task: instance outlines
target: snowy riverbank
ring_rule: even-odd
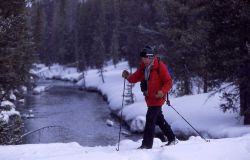
[[[171,97],[171,102],[173,106],[180,113],[199,131],[206,137],[220,138],[229,137],[236,137],[241,136],[250,132],[250,127],[242,125],[241,119],[238,115],[238,113],[224,113],[219,109],[220,101],[220,95],[218,94],[208,99],[210,93],[205,94],[200,94],[175,98]],[[119,115],[120,115],[122,100],[123,80],[121,76],[121,71],[128,68],[127,62],[121,62],[115,67],[111,65],[104,68],[104,76],[105,82],[104,84],[99,76],[98,71],[94,69],[90,70],[85,73],[85,86],[91,88],[96,88],[106,95],[111,110]],[[123,118],[129,125],[132,131],[142,131],[145,124],[146,105],[138,84],[136,84],[133,90],[135,97],[135,104],[124,106],[123,113]],[[80,87],[83,83],[81,76],[82,74],[78,72],[75,68],[64,68],[59,65],[54,65],[49,68],[42,65],[38,65],[38,69],[32,72],[44,78],[53,78],[72,81],[76,81]],[[165,105],[163,111],[167,120],[172,126],[174,131],[189,135],[191,134],[195,135],[194,131],[176,113],[173,109]]]
[[[224,159],[231,160],[249,160],[250,154],[250,126],[244,126],[236,113],[224,113],[219,109],[220,99],[218,94],[207,100],[209,94],[201,94],[197,95],[187,96],[176,98],[172,97],[171,100],[173,106],[193,125],[205,136],[210,136],[219,138],[221,139],[210,139],[210,142],[206,142],[199,137],[191,137],[186,141],[181,141],[176,145],[164,148],[160,147],[163,143],[159,139],[155,139],[153,149],[149,150],[135,150],[141,144],[141,140],[136,142],[129,140],[122,140],[120,146],[120,152],[115,151],[117,146],[105,146],[87,147],[81,146],[75,142],[69,143],[39,144],[10,146],[0,146],[0,159],[7,160],[19,160],[17,159],[33,160],[37,159],[44,160],[101,160],[153,160],[206,160],[220,160]],[[106,72],[104,73],[105,83],[103,84],[96,70],[90,70],[86,72],[86,86],[96,88],[106,95],[109,103],[110,109],[118,112],[121,108],[123,81],[121,77],[121,71],[127,68],[127,63],[123,62],[118,64],[116,68],[109,66],[105,67]],[[125,106],[123,111],[124,119],[130,126],[132,130],[139,131],[143,129],[145,121],[146,106],[138,84],[134,86],[135,104]],[[73,81],[78,81],[78,85],[82,84],[81,75],[73,68],[64,68],[58,65],[48,68],[44,66],[33,72],[45,78],[50,78],[56,75],[56,78]],[[170,108],[166,106],[163,109],[167,120],[171,123],[175,132],[180,131],[184,133],[188,133],[193,132],[191,128]],[[223,137],[231,137],[229,138],[221,138]]]

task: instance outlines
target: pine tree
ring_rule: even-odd
[[[28,86],[31,76],[29,72],[33,63],[35,58],[34,53],[34,47],[32,37],[29,29],[27,26],[27,18],[25,13],[26,9],[26,0],[13,0],[11,1],[4,1],[0,3],[0,93],[0,104],[3,99],[7,99],[9,98],[8,94],[12,92],[13,90],[18,89],[23,85]],[[7,123],[0,118],[0,144],[16,144],[20,137],[22,126],[22,119],[18,116],[12,117],[9,123]]]
[[[209,68],[210,78],[216,81],[212,83],[217,84],[225,83],[230,84],[235,87],[235,92],[238,93],[240,100],[240,113],[244,118],[244,124],[250,124],[250,101],[248,97],[250,96],[249,74],[250,66],[250,57],[247,46],[250,40],[250,17],[249,19],[250,11],[250,5],[249,1],[243,0],[235,1],[237,0],[222,0],[220,1],[212,1],[211,6],[210,14],[211,20],[213,24],[213,29],[210,33],[210,41]]]
[[[201,54],[200,52],[204,44],[199,43],[204,39],[202,36],[202,24],[201,25],[202,19],[203,6],[199,0],[194,1],[188,0],[189,1],[179,0],[175,1],[169,0],[164,1],[160,1],[161,5],[156,6],[160,7],[159,11],[161,16],[161,23],[158,23],[159,32],[163,35],[163,39],[165,39],[164,46],[165,50],[165,54],[168,58],[167,60],[170,67],[175,71],[173,76],[179,86],[179,94],[183,95],[192,94],[192,89],[191,78],[196,76],[197,74],[196,68],[198,68],[197,60]]]
[[[120,48],[119,50],[120,45],[119,30],[121,22],[120,11],[120,0],[112,0],[113,4],[113,14],[114,16],[113,20],[114,26],[112,31],[111,40],[111,53],[113,61],[113,64],[116,65],[120,59]]]
[[[14,89],[18,89],[22,85],[28,85],[30,79],[30,75],[29,71],[35,58],[34,53],[34,47],[31,35],[27,26],[26,22],[25,9],[25,4],[26,6],[25,0],[15,0],[11,1],[5,1],[0,4],[0,9],[1,13],[0,18],[0,47],[1,45],[0,52],[0,90],[6,93]],[[5,95],[5,94],[0,97],[2,101],[2,99]]]
[[[120,1],[120,5],[123,6],[120,11],[121,21],[120,36],[122,40],[121,43],[122,51],[124,55],[124,56],[128,62],[130,67],[137,67],[138,65],[139,57],[138,55],[140,51],[143,46],[140,42],[142,40],[139,36],[138,27],[141,21],[141,18],[143,14],[141,11],[141,6],[143,2],[141,0],[139,1],[134,1],[130,0],[128,1]]]
[[[104,10],[103,1],[99,1],[97,0],[94,6],[96,8],[95,13],[96,11],[96,21],[94,34],[91,53],[93,59],[92,59],[94,66],[98,69],[98,73],[99,73],[103,83],[105,82],[103,72],[104,74],[104,65],[106,54],[104,39],[105,29],[105,22],[106,24]]]

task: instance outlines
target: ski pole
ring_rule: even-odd
[[[201,135],[187,120],[173,107],[170,103],[168,95],[168,92],[167,95],[167,100],[165,100],[167,105],[171,107],[187,124],[189,124],[190,127],[203,139],[207,142],[210,142],[210,140],[208,140]]]
[[[120,117],[120,124],[119,133],[118,144],[118,148],[115,149],[118,151],[119,151],[120,139],[121,134],[122,120],[122,115],[123,117],[122,113],[124,104],[124,99],[125,85],[125,79],[124,77],[123,91],[122,97],[123,95],[122,101],[122,105]]]

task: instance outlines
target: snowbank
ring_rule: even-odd
[[[239,138],[229,138],[223,139],[211,140],[211,142],[206,142],[201,139],[197,137],[192,137],[187,141],[181,141],[176,145],[162,148],[163,143],[158,139],[153,140],[155,141],[153,149],[149,150],[137,150],[136,148],[140,145],[141,141],[135,142],[128,140],[121,141],[120,148],[119,152],[116,151],[116,146],[96,147],[83,147],[76,143],[71,143],[37,144],[29,145],[7,146],[0,146],[0,158],[4,160],[17,160],[21,159],[30,160],[88,160],[202,160],[224,160],[222,159],[231,160],[249,160],[250,154],[250,136],[249,134]]]
[[[40,78],[53,79],[58,79],[68,81],[78,81],[81,76],[81,73],[77,72],[77,69],[73,67],[68,67],[66,68],[60,65],[56,64],[53,65],[49,67],[47,67],[41,64],[35,64],[35,68],[30,71],[31,73],[36,75],[40,77]]]
[[[206,137],[220,138],[225,137],[238,137],[250,133],[250,126],[246,126],[242,125],[241,119],[238,115],[238,113],[224,113],[219,109],[220,102],[220,93],[208,99],[209,93],[206,94],[200,94],[189,96],[180,97],[178,98],[170,97],[172,106],[196,128],[200,132]],[[85,74],[86,87],[92,88],[96,88],[102,92],[103,94],[107,96],[109,104],[111,110],[119,116],[122,106],[123,79],[121,76],[122,70],[129,68],[127,62],[121,62],[115,66],[111,65],[104,68],[104,75],[105,83],[103,83],[96,69],[89,70]],[[144,99],[139,87],[139,84],[136,84],[133,90],[135,98],[135,103],[130,105],[125,105],[123,109],[123,118],[130,127],[132,131],[143,131],[145,123],[145,117],[147,109]],[[73,68],[64,68],[58,65],[54,65],[49,68],[44,66],[34,72],[34,73],[45,78],[51,78],[55,77],[62,79],[73,80],[77,81],[80,87],[83,83],[81,76],[82,74],[77,72],[77,70]],[[167,121],[171,124],[174,131],[190,135],[195,135],[194,131],[172,108],[165,105],[163,108],[163,112]]]

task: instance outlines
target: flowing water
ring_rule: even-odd
[[[43,143],[66,142],[77,142],[84,146],[93,146],[114,145],[118,142],[119,123],[110,113],[108,104],[103,100],[101,96],[96,93],[83,91],[79,90],[74,84],[65,82],[55,81],[41,81],[37,84],[44,86],[48,86],[48,90],[38,95],[27,95],[25,104],[18,107],[22,114],[26,114],[30,118],[25,118],[24,122],[25,126],[25,133],[45,127],[45,128],[33,133],[32,133],[25,137],[23,143]],[[136,140],[142,136],[134,135],[127,137],[122,133],[121,139],[127,138]],[[112,127],[108,126],[106,122],[108,120],[115,122]],[[129,132],[126,127],[122,127],[124,132]]]

